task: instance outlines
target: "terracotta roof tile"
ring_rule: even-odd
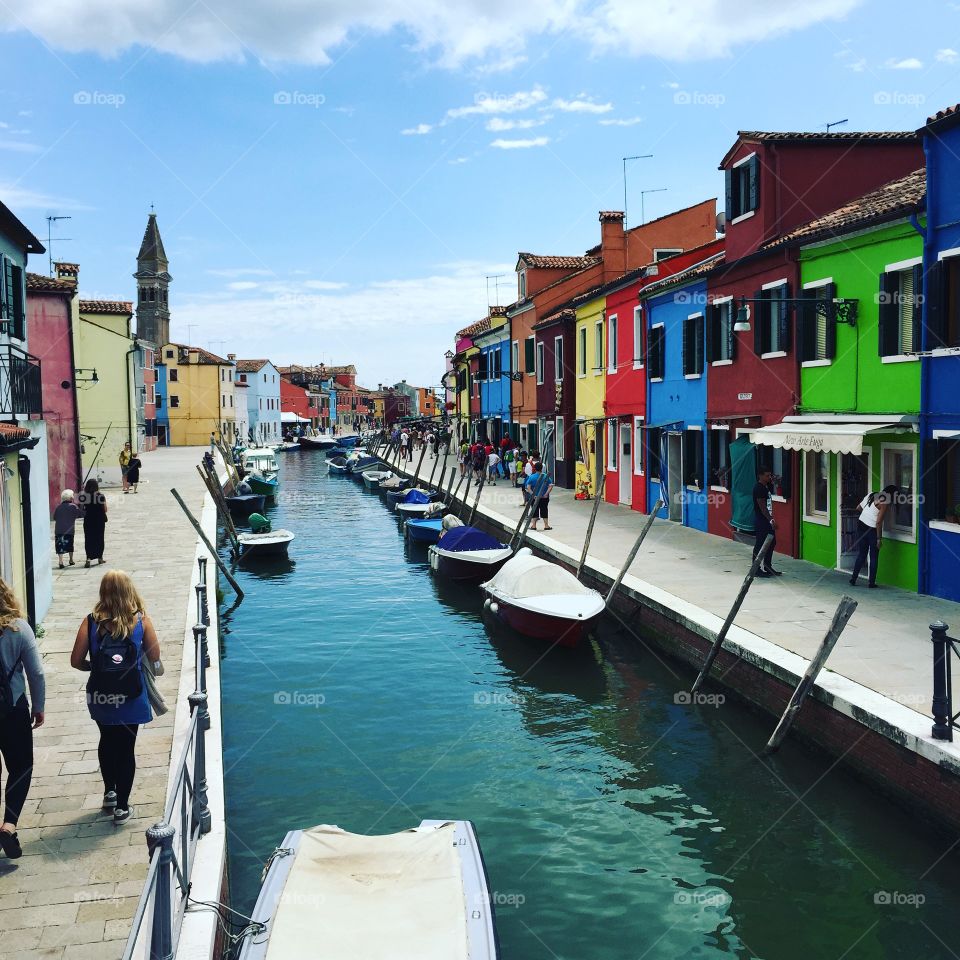
[[[641,292],[641,296],[645,299],[671,287],[692,281],[707,275],[724,261],[726,255],[721,252],[703,261],[647,286]]]
[[[76,285],[75,281],[57,279],[38,274],[26,272],[26,287],[28,291],[47,292],[64,292],[72,294],[76,292]]]
[[[526,266],[536,268],[579,270],[600,262],[602,258],[593,256],[568,256],[538,255],[526,252],[520,252],[517,257],[524,262]]]
[[[480,320],[457,332],[456,337],[458,339],[465,337],[473,337],[490,329],[491,325],[491,320],[489,316]]]
[[[565,322],[575,321],[576,317],[576,313],[575,309],[567,307],[556,311],[534,325],[533,329],[538,329],[555,324],[559,322]]]
[[[197,352],[199,364],[220,365],[234,365],[234,362],[223,358],[211,352],[199,347],[193,347],[174,342],[170,342],[169,346],[173,346],[183,351]]]
[[[29,430],[18,427],[12,424],[0,423],[0,444],[15,442],[31,438]]]
[[[795,141],[808,142],[817,141],[834,142],[838,141],[879,140],[909,141],[916,139],[917,135],[914,131],[855,131],[821,132],[742,131],[738,131],[738,137],[745,140],[770,141],[778,142]]]
[[[256,373],[270,361],[266,359],[246,359],[246,360],[236,360],[236,368],[239,373]]]
[[[851,201],[823,216],[801,225],[782,237],[765,245],[766,249],[800,241],[811,241],[815,238],[827,238],[844,234],[854,229],[900,217],[923,207],[926,191],[925,169],[921,168],[908,175],[889,182],[878,189]]]
[[[79,300],[79,310],[82,313],[101,314],[133,315],[133,307],[132,302],[126,301],[84,300]]]
[[[960,119],[960,103],[943,109],[928,118],[925,127],[919,132],[922,133],[941,126],[946,127],[955,125]]]

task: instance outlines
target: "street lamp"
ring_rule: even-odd
[[[812,305],[817,315],[829,322],[846,324],[855,327],[858,315],[858,300],[854,299],[835,298],[831,300],[811,299],[769,299],[740,297],[733,327],[734,332],[749,332],[751,328],[750,320],[751,312],[749,303],[772,303],[793,307],[807,305]]]

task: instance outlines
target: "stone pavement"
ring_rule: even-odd
[[[18,830],[25,855],[18,861],[0,860],[0,960],[87,960],[112,960],[121,956],[148,867],[144,830],[162,815],[166,793],[184,632],[189,607],[196,535],[168,490],[174,485],[198,518],[205,491],[194,467],[203,454],[202,448],[166,448],[144,455],[139,493],[123,495],[118,487],[107,489],[109,515],[104,566],[84,569],[82,528],[77,525],[77,566],[54,570],[54,602],[43,622],[45,633],[40,642],[47,682],[46,723],[35,734],[34,780]],[[157,629],[166,671],[159,685],[171,712],[141,729],[137,747],[137,775],[131,799],[135,816],[119,828],[101,810],[102,788],[97,759],[97,730],[85,706],[86,675],[70,668],[69,657],[80,621],[95,603],[102,574],[109,569],[123,569],[133,577]]]
[[[939,618],[951,625],[953,636],[960,630],[960,604],[889,587],[867,590],[864,577],[859,588],[850,587],[848,575],[777,554],[774,564],[785,573],[781,578],[755,581],[736,619],[736,625],[808,660],[814,655],[843,593],[853,596],[860,604],[830,657],[826,668],[928,717],[932,699],[932,651],[929,624]],[[647,584],[724,620],[739,589],[751,560],[751,547],[663,520],[656,520],[625,582],[642,592]],[[629,508],[606,503],[600,505],[587,565],[604,564],[620,569],[647,516]],[[579,557],[594,501],[575,501],[572,490],[554,489],[550,499],[551,531],[528,534],[529,542],[551,547],[562,545]],[[479,509],[495,521],[515,526],[522,510],[520,493],[504,479],[482,491]],[[433,465],[427,456],[419,473],[427,479]],[[475,493],[472,487],[467,501],[472,506]],[[447,461],[447,478],[454,459]]]

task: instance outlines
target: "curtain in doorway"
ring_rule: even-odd
[[[756,466],[755,447],[746,436],[741,436],[729,445],[731,468],[731,487],[732,509],[731,524],[737,531],[753,533],[754,529],[754,512],[752,498],[752,491],[756,481]]]

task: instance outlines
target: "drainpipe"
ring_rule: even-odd
[[[30,487],[30,460],[21,453],[18,458],[18,468],[21,496],[21,510],[23,529],[25,572],[25,584],[27,611],[27,619],[32,629],[36,629],[36,593],[34,577],[34,563],[32,501]]]

